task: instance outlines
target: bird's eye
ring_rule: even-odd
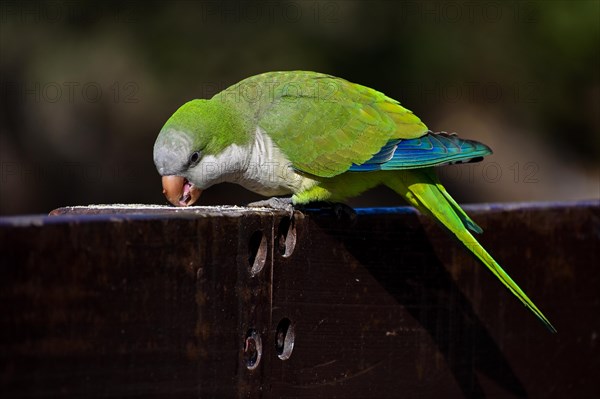
[[[198,162],[200,157],[200,155],[198,151],[195,152],[194,152],[190,155],[189,162],[190,164],[194,164]]]

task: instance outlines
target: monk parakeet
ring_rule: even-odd
[[[434,167],[447,164],[478,161],[491,152],[490,148],[476,141],[461,139],[453,134],[431,132],[420,119],[393,99],[373,89],[325,74],[301,71],[263,73],[246,79],[207,99],[196,99],[183,104],[167,121],[158,136],[154,146],[154,162],[163,180],[163,191],[171,203],[177,206],[190,206],[197,200],[202,190],[221,182],[237,183],[250,190],[265,196],[290,196],[291,205],[301,205],[317,201],[340,202],[381,184],[388,186],[420,211],[435,218],[462,242],[503,284],[553,332],[555,328],[521,289],[477,241],[470,232],[481,233],[481,229],[460,207],[441,184],[435,174]]]

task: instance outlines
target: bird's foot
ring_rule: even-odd
[[[345,219],[354,222],[356,219],[357,215],[354,209],[348,205],[343,203],[331,202],[315,202],[305,205],[303,208],[308,210],[313,209],[318,209],[319,211],[332,213],[338,220],[343,220]]]
[[[291,197],[286,197],[282,198],[278,197],[273,197],[268,199],[252,202],[246,205],[249,207],[253,207],[270,208],[276,210],[281,210],[289,213],[290,217],[293,217],[294,210],[307,211],[318,210],[319,212],[330,213],[334,215],[339,220],[348,220],[353,223],[356,219],[357,215],[353,208],[343,203],[325,202],[313,202],[303,205],[293,205]]]
[[[334,203],[330,206],[332,206],[332,210],[338,219],[341,219],[345,218],[351,221],[355,221],[357,216],[357,214],[355,210],[350,206],[346,204],[342,203]]]
[[[255,207],[270,208],[276,210],[281,210],[286,212],[290,214],[290,217],[293,217],[294,210],[294,206],[293,206],[291,197],[285,198],[273,197],[268,199],[252,202],[247,205],[249,207]]]

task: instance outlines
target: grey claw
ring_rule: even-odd
[[[344,217],[348,218],[351,222],[355,221],[357,216],[356,211],[351,207],[343,203],[335,203],[332,205],[332,209],[338,220],[342,220]]]
[[[290,214],[290,217],[293,217],[294,209],[291,198],[285,198],[273,197],[268,199],[254,202],[248,204],[248,207],[257,207],[270,208],[276,210],[281,210],[286,212]]]

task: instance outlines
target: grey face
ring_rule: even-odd
[[[194,153],[191,140],[189,136],[171,128],[161,130],[154,145],[154,162],[160,175],[164,176],[169,175],[184,175],[190,165],[190,158]]]

